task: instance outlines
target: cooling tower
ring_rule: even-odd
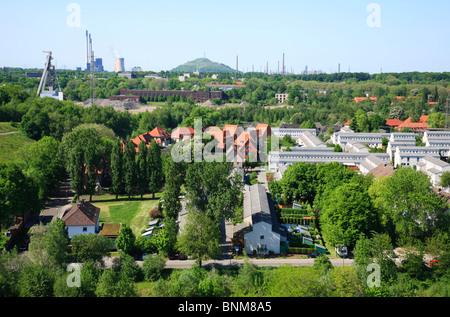
[[[115,72],[124,72],[125,70],[124,62],[124,58],[117,58],[115,61]]]

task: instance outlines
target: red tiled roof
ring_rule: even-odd
[[[171,137],[170,136],[170,135],[166,130],[161,127],[155,127],[150,133],[151,136],[155,138]]]
[[[404,122],[398,119],[387,119],[386,121],[386,125],[394,127],[396,127],[403,123]]]
[[[94,226],[97,224],[99,217],[100,209],[96,207],[90,203],[85,201],[81,201],[76,204],[72,206],[69,210],[67,210],[62,218],[66,225],[67,226]]]
[[[374,102],[377,102],[378,100],[378,98],[374,97],[368,97],[370,98],[364,97],[355,97],[354,99],[357,103],[368,99]]]

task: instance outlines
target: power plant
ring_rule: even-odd
[[[86,71],[103,72],[104,70],[103,64],[102,62],[102,58],[99,58],[95,59],[94,54],[92,40],[91,34],[87,31],[86,32]]]

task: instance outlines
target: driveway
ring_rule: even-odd
[[[62,218],[64,212],[67,208],[71,206],[71,202],[74,196],[74,192],[70,189],[70,179],[65,179],[60,186],[51,196],[45,203],[45,208],[40,214],[40,220],[45,224],[49,223],[57,218]]]

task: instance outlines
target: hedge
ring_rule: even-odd
[[[292,254],[310,254],[316,251],[315,250],[314,248],[306,248],[292,247],[288,247],[287,249],[287,253]]]
[[[281,213],[286,214],[305,215],[309,214],[308,213],[308,210],[304,209],[285,208],[284,208],[280,209]]]

